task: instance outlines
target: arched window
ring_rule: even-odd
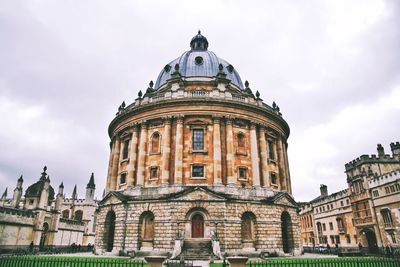
[[[254,241],[255,237],[255,217],[253,213],[249,212],[246,212],[242,215],[241,220],[241,227],[242,241],[246,242],[247,241]]]
[[[68,210],[63,210],[62,213],[62,218],[68,219],[69,217],[70,211]]]
[[[74,219],[77,221],[82,221],[83,215],[83,211],[81,210],[77,210],[75,213]]]
[[[245,135],[241,132],[237,134],[237,152],[240,153],[245,153],[246,151],[246,144]]]
[[[151,138],[151,153],[159,153],[160,151],[160,134],[157,132],[153,133],[153,134]]]

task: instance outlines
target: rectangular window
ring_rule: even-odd
[[[390,191],[389,187],[385,187],[385,191],[387,195],[388,193],[389,195]]]
[[[394,185],[391,185],[390,188],[390,190],[392,193],[395,192],[395,188]]]
[[[378,190],[374,190],[373,193],[373,194],[374,197],[378,197],[379,195],[379,194]]]
[[[349,199],[346,199],[346,204],[349,205],[350,203]]]
[[[326,224],[324,223],[322,225],[323,227],[323,231],[326,231]]]
[[[193,150],[204,150],[204,130],[202,129],[193,129]]]
[[[29,200],[29,205],[33,205],[34,204],[34,200],[32,199]]]
[[[153,166],[151,167],[150,168],[150,179],[158,179],[159,175],[159,168],[157,166]]]
[[[400,191],[400,185],[399,184],[395,184],[396,192]]]
[[[247,168],[241,167],[239,167],[239,179],[243,180],[247,180]]]
[[[391,238],[393,244],[394,243],[398,243],[396,241],[396,237],[394,232],[390,232],[389,234]]]
[[[127,173],[122,173],[120,176],[120,184],[125,184],[126,182],[126,177]]]
[[[343,201],[340,201],[341,206],[345,206],[344,205]]]
[[[123,148],[122,159],[126,159],[128,158],[129,146],[129,140],[125,140],[123,144]]]
[[[333,230],[333,224],[334,223],[330,222],[329,223],[330,230]]]
[[[204,166],[202,165],[192,165],[192,178],[204,178]]]
[[[340,238],[337,234],[335,237],[336,241],[336,244],[340,244]]]
[[[275,160],[274,146],[274,142],[272,140],[268,140],[268,147],[269,159],[274,160]]]
[[[275,185],[277,184],[277,178],[275,173],[272,173],[270,174],[271,178],[271,183]]]

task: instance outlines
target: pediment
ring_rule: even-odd
[[[125,201],[125,197],[120,193],[116,192],[110,192],[98,203],[101,205],[108,205],[121,203],[121,202]]]
[[[175,197],[175,200],[192,201],[197,201],[201,200],[208,201],[223,201],[227,199],[224,197],[214,192],[205,189],[200,187],[195,187],[197,188],[192,189],[189,191],[183,192]]]
[[[269,199],[272,203],[280,205],[289,206],[297,208],[298,206],[297,202],[295,201],[291,195],[285,192],[281,192],[283,193],[279,193]]]

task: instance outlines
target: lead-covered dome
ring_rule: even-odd
[[[155,84],[155,89],[157,90],[171,78],[171,74],[174,73],[176,64],[179,64],[179,71],[180,75],[187,78],[192,77],[202,77],[215,78],[220,71],[219,66],[222,63],[222,71],[226,74],[226,78],[230,80],[231,83],[242,89],[244,89],[240,76],[234,67],[225,60],[218,57],[212,51],[208,51],[208,41],[199,31],[197,35],[193,37],[190,43],[191,50],[185,52],[178,58],[172,61],[166,65],[159,75]]]

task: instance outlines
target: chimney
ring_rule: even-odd
[[[323,197],[328,195],[328,190],[326,185],[322,184],[320,186],[320,192],[322,197],[323,195]]]
[[[378,157],[384,156],[385,154],[383,146],[381,144],[377,144],[377,147]]]

